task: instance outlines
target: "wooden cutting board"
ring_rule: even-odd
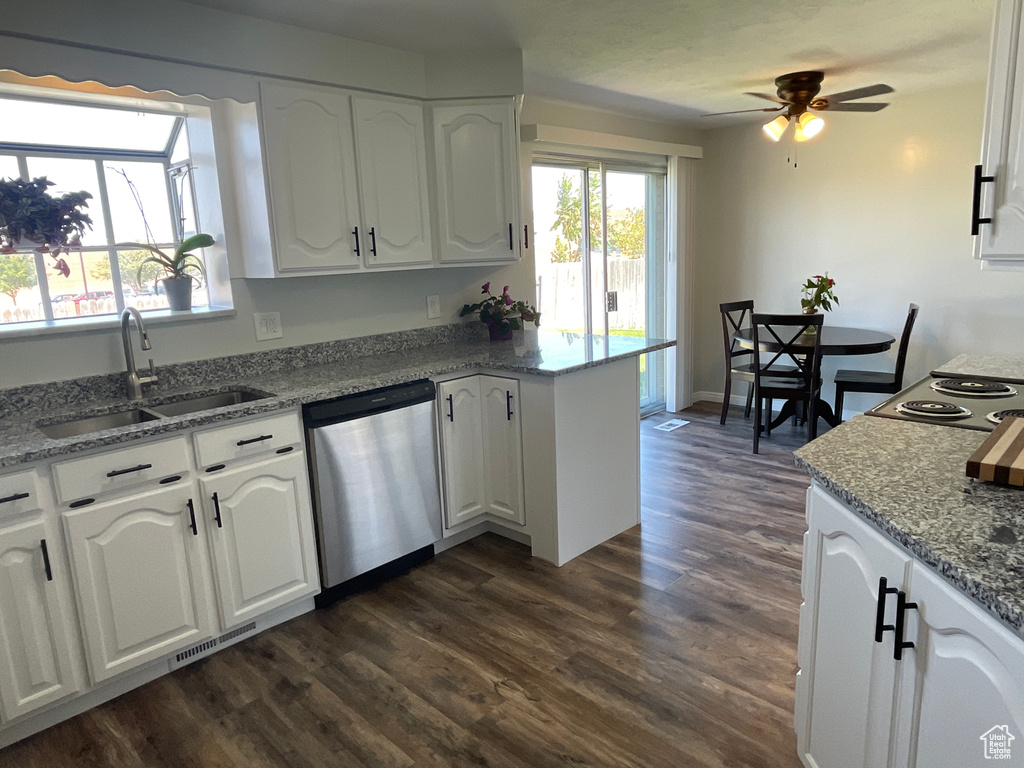
[[[1010,417],[1004,419],[966,462],[966,476],[1013,486],[1024,487],[1024,418]]]

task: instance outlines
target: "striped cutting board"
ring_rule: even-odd
[[[1020,487],[1024,487],[1024,418],[1009,417],[1003,420],[967,461],[966,470],[967,477]]]

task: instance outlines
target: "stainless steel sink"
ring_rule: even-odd
[[[50,438],[57,439],[77,436],[108,429],[132,425],[160,419],[161,415],[145,409],[139,408],[119,412],[89,417],[85,417],[47,425],[38,425],[38,429]]]
[[[151,406],[151,410],[162,416],[168,417],[194,413],[200,411],[244,403],[271,397],[269,393],[256,392],[245,390],[233,390],[231,391],[194,397],[182,400]]]

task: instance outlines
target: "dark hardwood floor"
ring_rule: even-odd
[[[660,414],[642,422],[642,523],[559,569],[530,557],[528,548],[489,534],[440,554],[432,562],[377,588],[258,635],[0,752],[0,768],[161,766],[226,768],[376,766],[629,766],[634,768],[708,766],[799,766],[792,724],[805,475],[796,469],[790,452],[803,443],[802,431],[786,425],[761,442],[761,454],[751,454],[751,425],[735,407],[726,427],[718,425],[718,404],[702,403],[680,415],[692,423],[668,434],[653,428],[672,415]]]

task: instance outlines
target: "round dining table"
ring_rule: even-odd
[[[897,341],[893,335],[882,331],[836,326],[823,325],[819,330],[821,335],[820,346],[822,356],[839,356],[872,354],[886,351]],[[816,403],[816,413],[832,426],[837,426],[838,420],[832,409],[831,405],[819,397]],[[739,348],[754,349],[752,329],[748,327],[736,332],[734,337]],[[787,401],[779,415],[770,426],[774,428],[795,412],[795,405],[793,401]],[[760,350],[772,353],[780,351],[781,345],[773,338],[764,339],[763,334],[759,342]],[[813,349],[814,343],[813,336],[805,334],[798,339],[795,345],[798,349],[805,346],[809,354]]]

